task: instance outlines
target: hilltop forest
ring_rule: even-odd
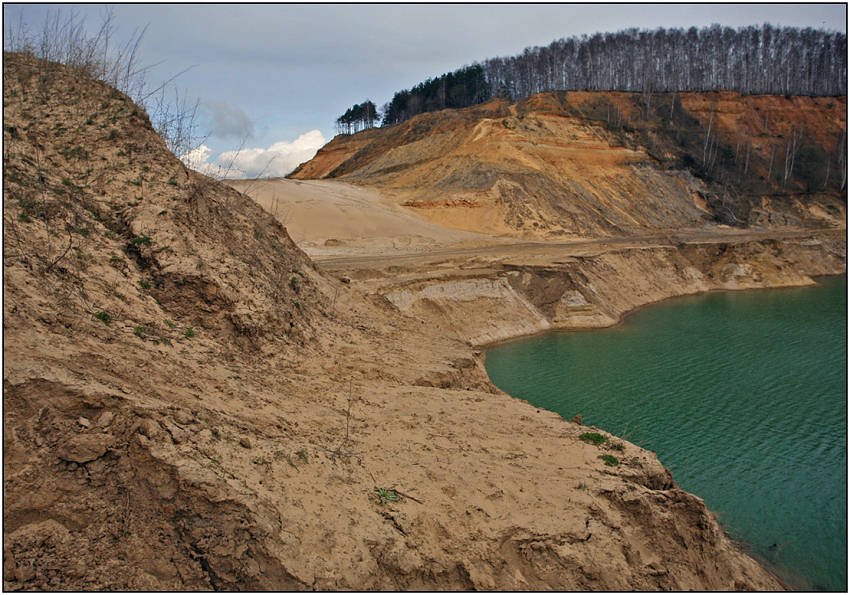
[[[492,58],[422,82],[410,89],[398,91],[383,107],[382,126],[396,124],[424,112],[475,105],[496,97],[518,101],[540,92],[559,90],[613,90],[645,93],[691,91],[729,90],[747,94],[773,94],[819,96],[845,95],[847,82],[847,43],[845,34],[808,28],[777,27],[767,24],[736,29],[715,24],[706,28],[638,30],[634,28],[614,33],[599,33],[556,40],[547,46],[530,48],[517,56]],[[338,130],[351,132],[345,115],[338,120]],[[371,127],[364,118],[353,130]]]

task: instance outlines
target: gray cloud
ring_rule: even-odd
[[[148,24],[138,63],[151,66],[150,81],[153,86],[194,65],[177,80],[190,96],[207,99],[210,127],[200,129],[215,154],[240,146],[269,148],[281,139],[295,139],[306,130],[320,129],[325,137],[332,137],[334,120],[349,107],[370,97],[378,106],[391,99],[394,92],[477,60],[520,53],[526,46],[545,45],[560,37],[635,27],[640,28],[762,24],[807,26],[846,31],[847,3],[757,3],[547,4],[179,4],[118,3],[114,7],[118,28],[116,39],[126,39],[136,27]],[[36,30],[47,12],[58,5],[8,3],[3,5],[5,21],[14,24],[19,15]],[[95,26],[103,5],[59,5],[61,10],[77,10]]]
[[[209,113],[211,125],[210,134],[224,140],[236,140],[243,141],[254,137],[254,126],[252,121],[244,111],[223,101],[204,101],[203,108]]]

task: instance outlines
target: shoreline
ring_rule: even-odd
[[[612,470],[596,447],[581,440],[583,428],[495,389],[467,337],[498,336],[491,323],[550,326],[543,318],[610,322],[619,312],[667,292],[745,282],[757,273],[774,282],[774,263],[785,264],[784,280],[805,278],[795,270],[843,270],[845,248],[817,243],[784,251],[778,243],[633,250],[595,246],[561,248],[564,265],[534,267],[554,255],[552,246],[481,255],[465,251],[417,261],[364,263],[359,275],[336,279],[298,248],[285,229],[288,211],[267,212],[247,196],[184,167],[152,130],[141,109],[129,116],[127,97],[59,65],[7,54],[3,72],[21,83],[3,104],[10,145],[4,191],[21,199],[4,202],[4,217],[17,229],[3,280],[7,310],[4,370],[4,589],[10,590],[319,590],[531,590],[779,590],[785,586],[727,538],[700,498],[677,488],[655,454],[623,440],[624,464]],[[54,268],[50,228],[44,229],[26,198],[38,182],[46,189],[68,187],[51,215],[86,252]],[[363,230],[371,229],[370,198],[347,190],[340,197],[340,227],[359,219]],[[421,298],[409,291],[411,316],[405,316],[375,289],[383,283],[433,285]],[[92,115],[83,109],[88,101],[103,106],[91,117],[114,129],[107,140],[98,126],[63,127]],[[90,147],[91,170],[80,187],[81,161],[72,147]],[[402,237],[411,231],[385,212],[387,229]],[[134,152],[132,159],[114,159],[119,146]],[[436,240],[452,234],[426,225]],[[330,227],[323,215],[313,218],[321,231]],[[140,190],[127,191],[134,177]]]
[[[477,349],[487,349],[503,343],[556,331],[581,331],[618,326],[636,309],[672,298],[712,292],[813,286],[817,276],[846,273],[846,231],[837,230],[792,237],[746,237],[734,242],[719,236],[715,242],[704,241],[647,246],[639,244],[613,247],[591,243],[588,248],[552,246],[545,250],[520,244],[501,249],[451,251],[405,258],[403,262],[383,257],[349,259],[320,262],[318,266],[338,278],[351,280],[364,293],[382,295],[404,314],[427,323]]]
[[[480,347],[482,351],[482,361],[486,362],[487,349],[509,343],[521,341],[550,333],[583,332],[598,330],[606,330],[624,325],[630,317],[647,307],[661,305],[665,302],[679,298],[700,296],[715,293],[738,293],[746,291],[783,290],[791,290],[813,288],[822,284],[822,280],[845,277],[845,292],[847,288],[846,281],[847,272],[829,274],[811,275],[812,283],[760,287],[741,289],[728,289],[714,288],[707,291],[676,295],[646,303],[623,313],[615,324],[603,327],[555,328],[491,343]],[[770,574],[788,591],[811,591],[816,588],[804,577],[795,574],[788,569],[778,565],[767,558],[755,549],[755,545],[734,538],[725,523],[721,521],[716,512],[710,508],[706,507],[723,533],[740,552],[752,559]],[[515,398],[545,410],[560,414],[547,407],[535,404],[523,398],[517,397],[497,385],[498,389]],[[620,437],[620,439],[631,443],[641,448],[646,447],[629,439]],[[659,459],[664,468],[671,469]],[[686,489],[689,493],[699,494]],[[597,426],[585,426],[595,429]],[[562,417],[565,422],[570,420]],[[613,431],[611,435],[618,436]]]
[[[674,299],[698,296],[716,293],[735,293],[751,291],[758,291],[811,288],[819,284],[817,279],[847,276],[847,271],[837,273],[810,275],[813,283],[784,285],[773,285],[767,286],[735,289],[713,288],[703,291],[692,292],[672,295],[639,305],[621,314],[614,324],[603,326],[555,326],[532,333],[515,335],[504,339],[472,345],[475,349],[483,351],[495,347],[514,342],[538,337],[551,333],[579,333],[616,328],[626,323],[629,318],[645,308],[655,306]]]

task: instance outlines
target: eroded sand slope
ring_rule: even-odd
[[[616,324],[632,309],[670,297],[708,291],[811,285],[817,275],[842,274],[846,269],[846,232],[843,228],[763,227],[743,229],[714,224],[661,232],[647,228],[637,235],[613,238],[599,237],[523,241],[511,235],[472,234],[441,227],[417,217],[417,211],[406,212],[372,188],[331,180],[306,181],[280,180],[228,181],[231,186],[242,188],[291,229],[299,229],[296,241],[325,271],[349,281],[362,292],[384,296],[402,312],[441,329],[446,334],[478,346],[554,329],[598,328]]]
[[[489,235],[455,230],[422,219],[418,214],[398,205],[376,190],[337,181],[323,180],[296,181],[277,178],[250,180],[226,180],[228,185],[250,196],[287,227],[298,246],[312,257],[318,257],[343,254],[354,255],[426,251],[447,246],[474,246],[504,242]]]
[[[338,136],[288,177],[299,180],[332,178],[382,190],[387,197],[433,221],[454,229],[555,240],[576,237],[618,236],[700,226],[717,221],[739,225],[843,226],[846,206],[839,168],[846,121],[846,98],[747,96],[727,92],[654,95],[652,116],[646,119],[642,95],[627,93],[556,92],[538,94],[514,105],[498,100],[470,108],[424,113],[394,126]],[[797,159],[784,180],[785,158],[791,138],[797,139]],[[661,108],[668,104],[675,108],[669,114]],[[826,162],[832,164],[832,177],[826,171]]]
[[[726,539],[700,499],[678,489],[653,454],[623,442],[617,467],[606,467],[598,456],[609,451],[577,439],[587,429],[499,393],[486,379],[479,352],[387,303],[316,269],[279,223],[247,197],[185,169],[152,131],[146,115],[121,94],[61,67],[8,54],[4,61],[4,588],[8,590],[193,589],[778,589],[780,583]],[[381,502],[375,488],[398,489],[399,501]]]

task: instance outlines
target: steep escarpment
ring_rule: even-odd
[[[652,453],[613,438],[599,447],[579,439],[588,429],[500,393],[486,379],[480,354],[385,301],[325,275],[292,243],[285,229],[247,197],[186,169],[154,134],[146,115],[125,96],[70,69],[23,56],[4,55],[4,590],[390,589],[777,589],[783,585],[730,542],[699,498],[681,491]],[[617,466],[606,465],[602,454],[617,458]]]
[[[422,114],[397,125],[336,138],[289,176],[296,179],[333,178],[374,187],[428,219],[447,226],[472,231],[553,238],[627,235],[654,230],[695,227],[718,222],[736,225],[842,225],[845,214],[844,150],[846,98],[747,96],[729,92],[642,95],[611,92],[556,92],[539,94],[515,104],[497,100],[475,107]]]

